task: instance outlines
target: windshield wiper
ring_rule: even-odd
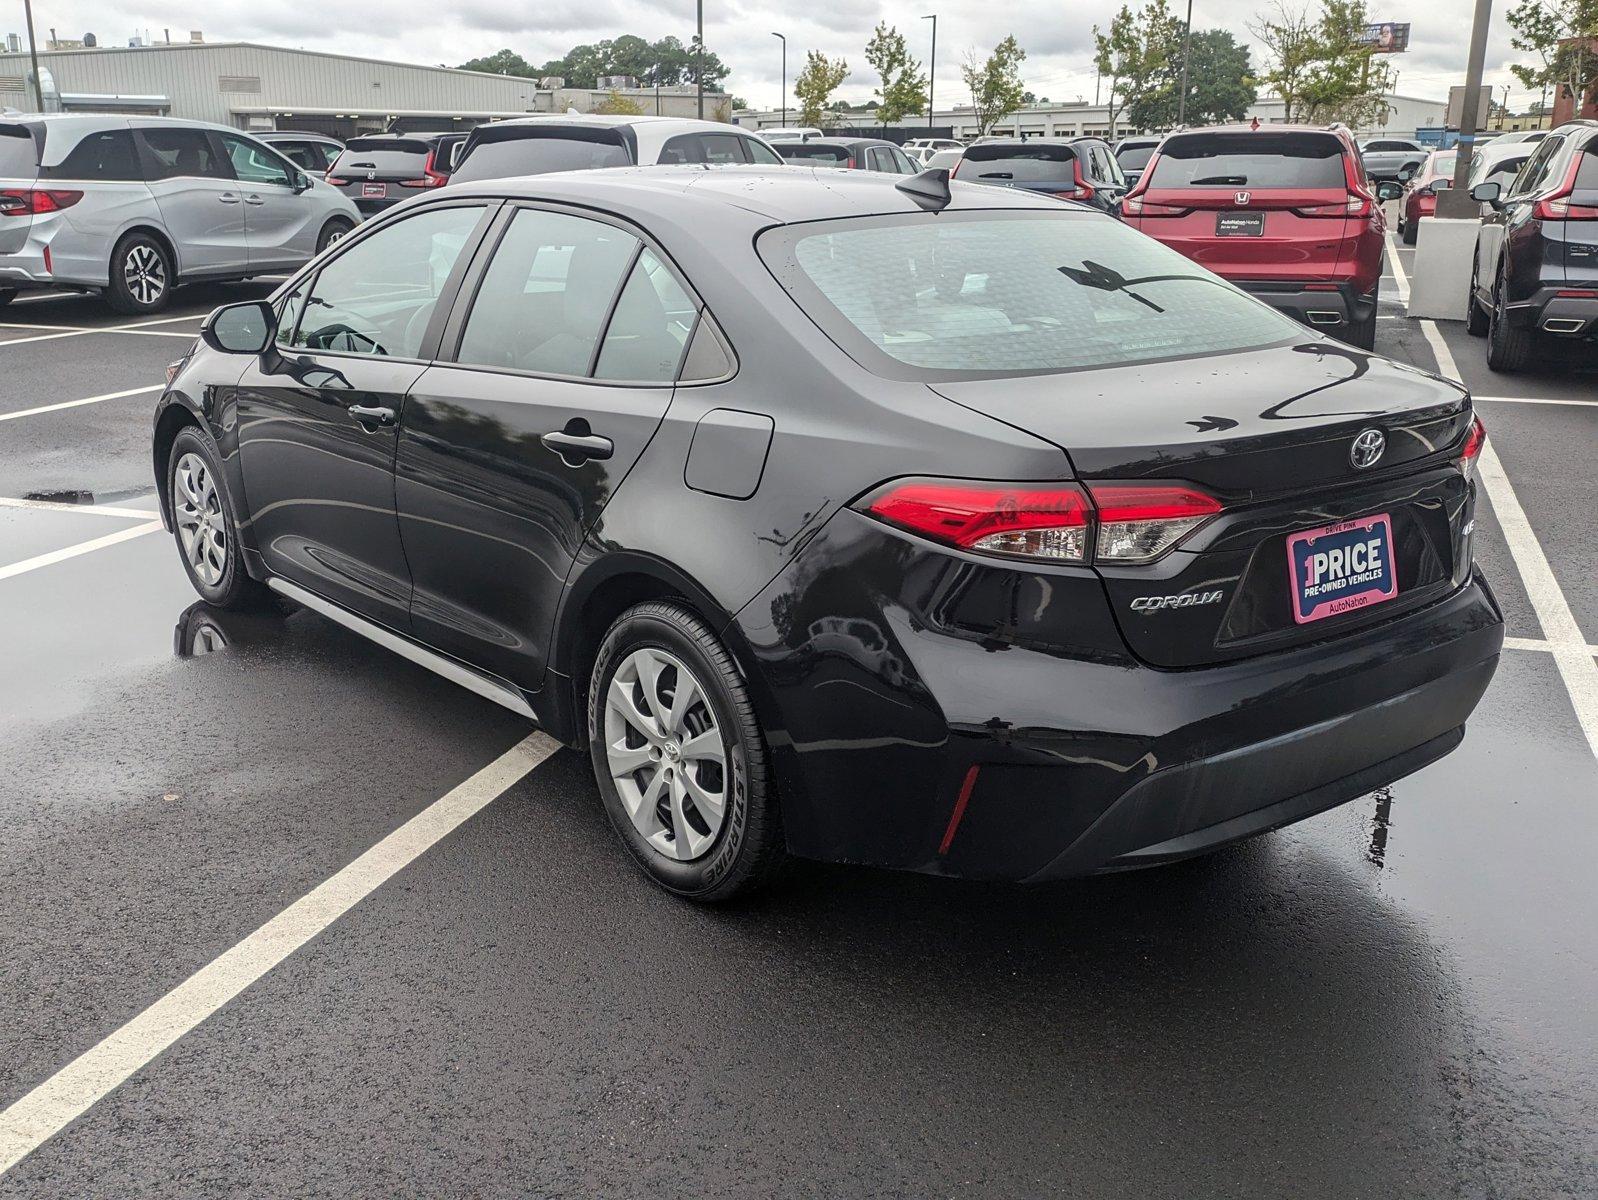
[[[1189,186],[1241,186],[1246,185],[1248,181],[1247,176],[1239,175],[1220,175],[1192,179]]]

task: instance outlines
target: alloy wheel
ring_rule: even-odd
[[[642,647],[629,654],[614,673],[606,693],[604,732],[609,771],[634,827],[651,846],[668,859],[687,862],[709,852],[723,826],[729,801],[727,750],[709,697],[698,679],[679,659],[661,649]]]
[[[207,586],[217,587],[224,575],[227,558],[226,523],[221,508],[220,497],[209,465],[198,454],[186,453],[179,459],[174,475],[175,490],[173,507],[179,540],[186,560],[196,576]]]
[[[164,294],[167,285],[166,268],[160,254],[151,245],[137,244],[129,249],[124,262],[124,282],[130,295],[142,305],[152,305],[158,302]]]

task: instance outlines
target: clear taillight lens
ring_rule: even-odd
[[[1092,483],[1088,486],[1097,511],[1098,528],[1095,553],[1096,561],[1131,564],[1152,561],[1170,549],[1223,509],[1218,499],[1183,484]]]

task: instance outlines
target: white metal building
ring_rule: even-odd
[[[311,129],[344,137],[384,129],[395,117],[421,123],[458,119],[465,122],[536,112],[593,111],[611,99],[611,91],[544,87],[534,79],[239,42],[221,42],[39,51],[40,66],[65,111],[128,112],[207,120],[251,130]],[[643,113],[694,117],[697,102],[692,87],[622,90],[617,93]],[[0,108],[35,109],[28,55],[0,52]],[[731,120],[730,100],[726,95],[706,94],[705,118]]]

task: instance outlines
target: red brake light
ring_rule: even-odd
[[[898,481],[885,486],[864,502],[865,511],[886,522],[964,550],[1080,563],[1086,561],[1091,504],[1080,487],[1070,484],[1046,485],[1007,484],[920,479]]]
[[[1351,193],[1343,202],[1331,204],[1300,207],[1296,209],[1299,215],[1307,217],[1359,217],[1368,216],[1371,210],[1369,198]]]
[[[1122,203],[1123,215],[1133,216],[1154,217],[1177,216],[1182,215],[1187,211],[1183,207],[1147,202],[1141,194],[1126,196]]]
[[[1182,484],[1091,483],[1088,488],[1096,507],[1099,524],[1095,560],[1125,563],[1146,562],[1159,557],[1223,508],[1213,496]]]
[[[1081,157],[1073,157],[1073,175],[1075,187],[1068,197],[1075,200],[1091,200],[1095,193],[1094,187],[1086,181],[1082,173]]]
[[[436,151],[429,151],[424,163],[422,177],[415,179],[399,181],[399,186],[410,188],[433,188],[442,186],[448,182],[448,176],[439,172],[435,168],[435,157]]]
[[[1487,437],[1484,425],[1479,416],[1475,416],[1469,429],[1460,456],[1459,461],[1462,472],[1469,478],[1473,475],[1476,461],[1482,452]]]
[[[1598,207],[1572,204],[1570,196],[1575,187],[1576,178],[1582,163],[1583,155],[1575,155],[1572,160],[1565,178],[1556,192],[1536,202],[1533,207],[1533,218],[1541,220],[1598,220]]]
[[[325,177],[325,182],[334,186],[343,186],[350,181],[342,177],[329,175]]]
[[[1592,289],[1561,289],[1555,292],[1555,298],[1584,299],[1598,299],[1598,290]]]
[[[80,191],[57,189],[12,189],[0,191],[0,216],[41,215],[52,213],[75,205],[82,197],[84,193]]]

